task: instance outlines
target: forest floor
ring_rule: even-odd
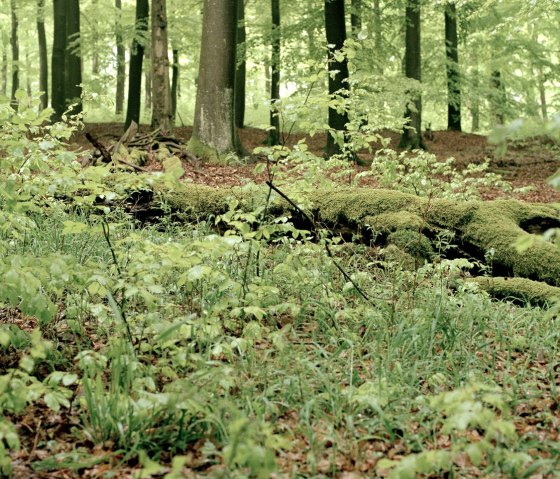
[[[457,167],[462,169],[470,163],[479,164],[488,159],[490,163],[490,171],[500,174],[516,188],[533,186],[533,190],[526,193],[509,195],[528,202],[560,202],[560,192],[552,188],[547,182],[548,178],[560,168],[560,146],[546,139],[536,138],[510,144],[504,154],[499,154],[495,145],[489,143],[486,136],[481,135],[448,131],[435,131],[435,140],[427,142],[428,150],[441,161],[451,157],[455,158]],[[247,164],[225,166],[207,165],[202,166],[191,162],[184,162],[185,178],[196,183],[202,183],[218,187],[243,185],[249,180],[265,182],[264,174],[254,176],[254,162],[260,158],[251,157]],[[122,123],[90,123],[83,129],[106,144],[114,143],[122,134]],[[292,147],[304,138],[311,153],[321,156],[326,141],[325,134],[317,134],[311,137],[298,133],[293,133],[283,139],[285,146]],[[266,141],[266,131],[254,128],[239,129],[240,140],[246,152],[253,152],[255,148],[264,146]],[[192,127],[179,127],[174,130],[174,136],[186,143],[192,134]],[[359,152],[360,159],[367,165],[381,144],[372,144],[372,152],[364,151]],[[399,139],[399,132],[383,131],[382,136],[391,139],[390,147],[395,149]],[[72,141],[77,145],[87,150],[92,148],[82,132]],[[486,199],[493,199],[504,194],[500,189],[483,191],[482,196]],[[372,177],[365,177],[360,180],[362,186],[376,186]],[[355,166],[356,173],[368,170],[368,166]],[[147,133],[150,128],[146,125],[141,125],[139,133]],[[156,170],[162,166],[154,162],[149,167]]]

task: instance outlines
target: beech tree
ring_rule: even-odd
[[[121,18],[122,14],[122,4],[121,0],[115,0],[116,19],[115,24],[116,56],[116,81],[115,104],[115,113],[120,114],[123,112],[124,104],[125,84],[126,78],[126,68],[125,47],[123,41]]]
[[[149,14],[149,5],[148,0],[136,0],[135,33],[131,49],[129,67],[128,100],[127,98],[127,111],[125,123],[125,130],[129,127],[132,121],[139,123],[140,119],[141,95],[142,67],[144,55],[144,36],[147,30],[147,22]]]
[[[280,120],[276,106],[276,104],[280,99],[280,65],[281,43],[281,34],[280,25],[281,19],[280,4],[279,0],[271,0],[271,13],[272,23],[271,40],[270,83],[270,127],[267,138],[267,142],[270,146],[279,144],[280,124]]]
[[[65,0],[53,0],[53,4],[54,32],[52,50],[51,85],[52,90],[51,97],[52,107],[54,111],[53,116],[53,120],[58,121],[61,119],[66,108],[65,101],[65,74],[66,48],[67,42],[66,23]]]
[[[447,2],[444,13],[445,19],[445,30],[446,62],[448,97],[448,130],[461,131],[461,93],[460,88],[458,46],[457,21],[456,3]]]
[[[420,0],[407,0],[405,15],[405,76],[420,83],[421,79],[421,35],[420,12]],[[422,127],[422,99],[419,84],[415,88],[409,89],[408,94],[410,98],[405,110],[405,118],[408,122],[403,131],[399,145],[402,148],[425,148],[421,127]]]
[[[12,106],[17,110],[17,104],[16,93],[19,87],[19,51],[18,28],[18,19],[16,9],[16,0],[10,0],[11,26],[11,35],[10,40],[12,52],[12,78],[11,101]]]
[[[347,94],[349,87],[348,81],[349,75],[348,65],[346,56],[341,59],[336,55],[343,47],[346,40],[346,30],[345,19],[344,0],[325,0],[324,4],[325,22],[325,27],[328,51],[328,92],[330,97],[333,98],[337,95],[344,98]],[[349,120],[347,111],[335,108],[331,106],[328,110],[328,124],[331,131],[327,134],[327,144],[325,148],[325,156],[328,157],[342,153],[342,149],[343,137],[345,133],[347,124]]]
[[[246,85],[246,37],[245,14],[245,0],[237,0],[237,36],[236,40],[237,46],[237,58],[235,80],[235,124],[237,128],[243,128],[245,120]]]
[[[45,0],[38,0],[37,5],[37,30],[39,53],[39,89],[41,93],[40,100],[40,105],[41,109],[47,108],[49,99],[48,90],[48,57],[46,36],[45,27]]]
[[[169,64],[168,53],[167,12],[166,0],[152,0],[152,11],[151,15],[152,35],[152,60],[151,64],[152,76],[152,117],[151,126],[154,130],[159,128],[163,133],[168,133],[172,125],[171,98],[169,79]]]
[[[82,111],[82,104],[81,100],[82,90],[82,65],[80,35],[80,15],[79,0],[66,0],[66,16],[67,26],[66,31],[67,35],[66,54],[66,64],[65,101],[65,108],[72,104],[74,105],[71,111],[72,115]]]
[[[204,0],[203,21],[200,58],[193,133],[188,146],[194,153],[210,162],[223,162],[223,155],[241,152],[234,122],[234,88],[236,57],[236,49],[237,7],[236,0],[227,1],[219,0]]]

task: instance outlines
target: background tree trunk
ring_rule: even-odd
[[[407,0],[405,17],[406,21],[405,34],[405,75],[409,78],[421,82],[421,35],[420,12],[420,4],[419,0]],[[422,127],[422,102],[421,93],[419,88],[410,93],[412,105],[407,105],[405,116],[409,121],[408,125],[404,127],[399,146],[402,148],[425,148],[421,127]]]
[[[151,58],[151,54],[147,48],[145,51],[145,84],[145,109],[152,109],[152,73]]]
[[[121,20],[122,13],[122,4],[121,0],[115,0],[115,7],[117,16],[115,24],[115,35],[117,55],[116,60],[117,63],[116,68],[117,72],[116,83],[115,113],[118,115],[122,114],[124,106],[124,98],[126,75],[126,66],[125,49],[123,41]]]
[[[505,103],[506,101],[505,88],[503,84],[501,72],[498,70],[494,70],[491,74],[491,87],[492,85],[491,101],[494,119],[494,123],[498,125],[503,125],[505,122]]]
[[[380,0],[374,0],[373,7],[374,17],[373,21],[375,49],[376,55],[380,55],[383,50],[383,44],[382,15],[380,3]],[[383,62],[378,57],[377,62],[377,69],[380,75],[384,74],[383,73]]]
[[[324,6],[325,10],[325,28],[328,47],[328,70],[329,74],[328,83],[328,92],[331,99],[336,95],[343,98],[346,96],[342,91],[349,89],[348,79],[349,75],[347,60],[346,57],[340,61],[335,59],[335,55],[338,50],[342,49],[346,40],[346,29],[344,7],[344,0],[325,0]],[[328,113],[328,124],[330,129],[336,132],[345,132],[347,124],[349,120],[347,111],[341,112],[334,108],[329,108]],[[328,158],[342,153],[342,145],[329,132],[327,135],[327,144],[325,150],[325,156]]]
[[[268,132],[267,142],[270,146],[279,144],[280,136],[280,119],[276,104],[280,98],[280,65],[281,43],[281,29],[280,31],[281,19],[280,4],[279,0],[271,0],[271,7],[272,29],[271,36],[272,40],[270,78],[270,128]]]
[[[448,130],[457,131],[461,132],[461,98],[459,70],[457,22],[456,4],[448,2],[445,7],[445,35],[446,57],[447,84],[448,92]]]
[[[52,51],[51,82],[51,103],[54,111],[53,116],[53,121],[60,121],[66,108],[65,101],[65,72],[67,36],[66,29],[66,17],[65,0],[53,0],[54,30]]]
[[[1,77],[1,90],[4,97],[7,95],[8,73],[8,60],[7,51],[5,45],[3,45],[2,54]]]
[[[172,125],[171,96],[169,81],[168,35],[167,7],[166,0],[152,0],[152,12],[151,16],[152,32],[152,106],[152,118],[151,125],[152,129],[160,129],[164,134],[169,133]]]
[[[99,49],[98,45],[99,35],[99,30],[98,25],[99,17],[96,12],[99,12],[99,0],[91,0],[92,8],[94,14],[89,18],[89,22],[92,33],[92,38],[93,42],[92,49],[92,60],[91,71],[93,75],[98,75],[100,71]]]
[[[228,1],[218,0],[204,0],[204,7],[201,48],[193,133],[188,146],[194,153],[211,162],[223,162],[223,155],[229,153],[239,153],[240,149],[234,122],[234,90],[236,55],[236,30],[237,6],[235,0]]]
[[[246,97],[246,44],[245,8],[244,4],[245,0],[237,0],[237,59],[235,79],[235,124],[237,128],[244,128],[245,109]]]
[[[82,103],[81,99],[82,89],[81,85],[82,81],[82,66],[80,38],[80,17],[79,0],[66,0],[67,16],[67,31],[68,43],[66,47],[67,82],[65,82],[65,97],[66,105],[75,104],[71,111],[72,115],[82,112]]]
[[[125,130],[129,127],[132,121],[140,124],[141,91],[142,71],[142,67],[144,55],[144,46],[142,38],[143,34],[147,31],[147,21],[149,13],[149,5],[148,0],[137,0],[136,5],[136,15],[135,36],[132,43],[129,68],[129,78],[127,108],[127,113],[125,123]]]
[[[545,78],[542,66],[538,66],[538,83],[540,102],[541,111],[543,120],[546,121],[548,120],[548,109],[546,95],[545,82]]]
[[[353,38],[357,38],[358,33],[362,30],[362,0],[351,0],[351,13],[350,17],[351,23],[351,33]]]
[[[179,52],[177,49],[173,49],[172,52],[173,58],[172,73],[171,96],[171,114],[174,125],[176,121],[177,110],[179,79],[180,70],[179,67]]]
[[[10,41],[12,52],[12,74],[11,97],[11,103],[13,108],[17,110],[18,102],[15,95],[19,87],[19,51],[18,28],[18,21],[16,9],[16,0],[10,0],[11,22],[11,34]]]
[[[44,18],[45,12],[45,0],[38,0],[37,7],[37,28],[39,51],[39,90],[41,91],[40,102],[40,108],[44,109],[48,107],[48,102],[49,98],[48,93],[48,57],[46,37]]]

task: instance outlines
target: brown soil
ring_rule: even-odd
[[[544,139],[531,139],[511,145],[503,155],[498,154],[495,146],[489,144],[485,136],[447,131],[435,131],[435,141],[427,142],[428,149],[441,160],[451,157],[455,157],[457,166],[461,168],[470,163],[480,163],[489,158],[492,171],[499,173],[515,187],[534,186],[533,192],[512,195],[529,202],[560,202],[560,193],[547,184],[547,179],[560,168],[560,146]],[[250,163],[233,166],[220,166],[206,165],[184,162],[185,178],[196,183],[202,183],[214,186],[229,186],[244,185],[248,180],[264,181],[264,176],[254,177],[254,161],[263,161],[257,157],[252,157]],[[110,123],[89,123],[84,129],[107,145],[116,141],[123,133],[122,124]],[[245,151],[252,152],[256,148],[265,144],[266,131],[254,128],[239,129],[239,135]],[[285,145],[290,147],[305,138],[310,151],[320,156],[326,141],[325,133],[310,137],[297,133],[293,133],[284,140]],[[181,127],[174,130],[174,136],[186,142],[192,134],[192,127]],[[90,145],[83,133],[76,136],[73,143],[85,149],[91,149]],[[400,134],[395,132],[385,131],[382,135],[391,139],[391,147],[396,148]],[[504,194],[497,190],[483,191],[484,199],[493,199]],[[371,153],[364,151],[358,155],[366,164],[373,158]],[[156,171],[162,166],[153,161],[148,167]],[[140,134],[149,132],[149,126],[143,124],[140,128]],[[369,186],[376,186],[371,178],[363,181]],[[367,167],[357,167],[356,172],[367,170]],[[373,145],[374,149],[380,145]]]

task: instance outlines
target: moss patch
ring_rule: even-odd
[[[486,277],[471,278],[467,281],[474,282],[482,289],[486,291],[493,297],[500,299],[519,301],[539,305],[547,305],[552,303],[557,300],[560,300],[560,288],[523,278],[510,278],[496,277],[492,278]]]

